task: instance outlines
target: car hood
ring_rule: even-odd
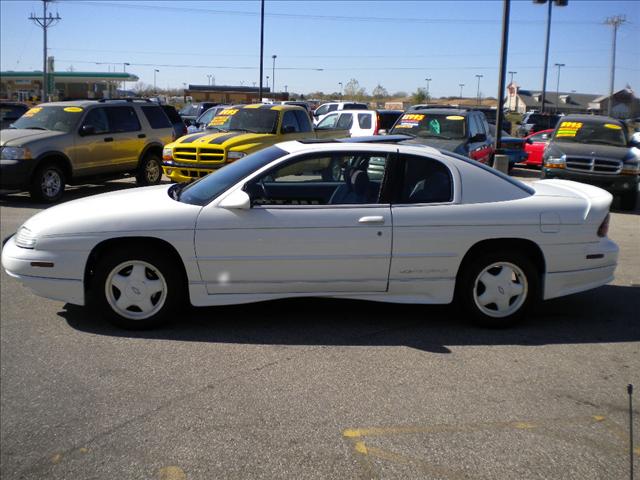
[[[622,147],[604,145],[590,144],[580,144],[576,143],[552,141],[548,146],[553,149],[554,153],[563,154],[570,156],[595,157],[599,157],[624,159],[628,154],[630,148],[621,146]]]
[[[166,230],[181,230],[194,228],[197,216],[202,207],[183,203],[173,200],[167,192],[171,185],[159,185],[148,187],[137,188],[92,196],[68,202],[46,209],[27,220],[24,225],[35,234],[45,236],[94,234],[108,232],[133,233]]]
[[[399,142],[405,144],[414,144],[427,145],[435,148],[439,150],[446,150],[454,152],[458,152],[464,147],[465,143],[465,139],[452,139],[452,140],[433,138],[423,138],[417,137],[405,141]]]
[[[0,146],[14,146],[18,147],[30,142],[59,136],[63,135],[67,135],[67,133],[59,131],[26,129],[5,129],[0,131]]]
[[[249,133],[241,131],[219,132],[214,133],[205,131],[185,136],[179,139],[174,145],[176,148],[185,144],[195,145],[201,147],[209,145],[214,145],[221,146],[228,149],[238,145],[245,144],[259,143],[265,139],[274,135],[267,133]]]

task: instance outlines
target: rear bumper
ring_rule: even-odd
[[[542,178],[551,179],[555,178],[560,179],[571,180],[596,186],[613,193],[623,193],[631,191],[638,191],[640,180],[640,176],[636,175],[603,175],[583,173],[564,169],[556,169],[543,167],[542,172]]]

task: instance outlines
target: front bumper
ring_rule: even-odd
[[[77,305],[85,305],[84,283],[82,279],[73,278],[69,271],[72,261],[72,257],[77,257],[77,252],[50,252],[18,247],[15,243],[15,235],[4,244],[2,252],[2,266],[9,275],[17,279],[37,295],[47,298]],[[46,267],[34,266],[33,262],[42,263],[51,263],[55,266],[51,268]]]
[[[163,173],[174,182],[189,182],[205,176],[217,169],[212,168],[205,168],[198,166],[175,162],[170,163],[165,161],[163,164]],[[224,164],[217,167],[219,168],[225,165]]]
[[[542,178],[551,179],[560,179],[571,180],[596,186],[613,193],[623,193],[633,191],[638,191],[640,180],[640,176],[636,175],[607,175],[583,173],[570,170],[543,167],[542,172]]]
[[[34,165],[34,160],[26,160],[22,159],[12,160],[4,160],[0,160],[0,189],[13,190],[20,190],[25,189],[29,185]]]

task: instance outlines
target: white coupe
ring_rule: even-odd
[[[94,196],[58,205],[43,211],[26,221],[4,246],[1,262],[8,274],[20,280],[38,295],[96,309],[122,328],[149,328],[169,319],[185,300],[198,306],[248,303],[286,297],[314,296],[405,303],[440,304],[457,300],[477,323],[497,327],[513,324],[537,299],[548,299],[594,288],[613,280],[619,247],[607,237],[609,210],[613,196],[599,188],[569,181],[546,180],[527,185],[464,157],[423,146],[378,142],[297,141],[281,143],[248,156],[190,184],[162,185]],[[177,164],[166,168],[184,168]]]

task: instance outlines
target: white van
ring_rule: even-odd
[[[351,137],[355,137],[377,135],[386,131],[390,130],[396,121],[404,112],[400,110],[344,110],[328,113],[322,118],[315,127],[316,130],[328,130],[333,129],[340,130],[349,129]]]
[[[327,102],[319,106],[313,113],[314,120],[314,124],[318,124],[321,119],[327,114],[334,111],[343,110],[368,110],[368,105],[364,103],[356,102]]]

